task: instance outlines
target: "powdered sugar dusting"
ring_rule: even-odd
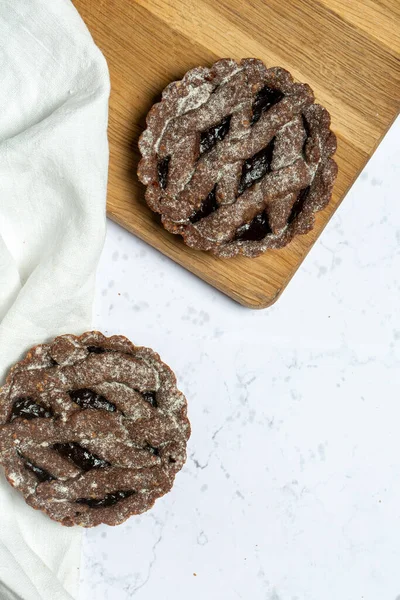
[[[295,235],[306,233],[314,226],[314,211],[322,209],[329,201],[337,169],[331,157],[336,148],[336,140],[329,128],[330,120],[327,110],[313,103],[313,94],[308,85],[295,83],[288,72],[279,68],[267,69],[261,61],[247,58],[239,63],[224,58],[209,69],[197,68],[187,73],[181,82],[176,82],[168,87],[161,103],[153,107],[148,129],[142,135],[140,146],[143,157],[138,170],[139,178],[147,185],[146,198],[150,207],[161,214],[164,226],[173,233],[181,234],[188,245],[226,257],[240,253],[250,256],[256,256],[267,249],[281,247],[289,242]],[[265,174],[263,165],[252,173],[255,183],[243,193],[240,189],[245,164],[273,142],[274,146],[272,161]],[[263,240],[243,241],[235,238],[237,230],[263,212],[271,228]],[[200,135],[229,115],[230,121],[229,130],[225,137],[203,155],[199,152]],[[280,96],[276,103],[258,114],[253,123],[253,106],[258,93],[265,88],[276,92]],[[199,219],[192,220],[216,185],[217,209]],[[166,188],[159,186],[156,161],[167,156],[169,164]],[[310,187],[305,203],[291,220],[298,197]],[[149,139],[148,131],[152,132],[153,145],[142,142]]]
[[[118,524],[132,514],[138,514],[151,507],[157,497],[167,492],[186,458],[186,443],[191,431],[186,415],[186,400],[176,387],[175,375],[152,350],[135,346],[121,335],[107,338],[98,332],[89,332],[81,336],[62,336],[42,347],[40,352],[33,350],[12,369],[1,394],[0,458],[10,482],[23,493],[27,502],[65,525],[79,524],[88,527],[101,523]],[[15,399],[28,397],[47,410],[47,418],[10,418]],[[81,406],[75,399],[83,392],[85,398],[97,398],[98,408]],[[78,499],[95,497],[96,509],[90,507],[90,502],[76,505]],[[128,490],[129,494],[119,496],[119,490]]]

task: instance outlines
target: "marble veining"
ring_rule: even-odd
[[[265,311],[252,311],[238,305],[111,222],[99,270],[94,326],[106,332],[127,334],[135,343],[154,347],[177,374],[180,387],[187,396],[193,431],[188,447],[188,460],[171,493],[157,502],[152,511],[115,528],[101,527],[85,532],[79,600],[188,600],[400,600],[400,514],[399,503],[400,481],[400,317],[399,306],[400,278],[400,124],[397,120],[278,303]]]

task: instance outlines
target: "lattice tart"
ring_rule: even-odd
[[[336,137],[330,130],[330,116],[322,106],[315,104],[312,90],[307,84],[295,83],[290,73],[281,68],[268,68],[258,59],[244,59],[239,62],[229,59],[221,59],[210,68],[201,67],[190,70],[181,81],[171,83],[164,90],[161,102],[153,106],[147,117],[147,127],[140,139],[139,146],[142,156],[138,170],[139,179],[146,185],[146,200],[150,208],[161,215],[163,225],[169,232],[182,235],[187,245],[202,250],[208,250],[221,257],[231,257],[239,253],[254,258],[270,248],[284,247],[295,235],[307,233],[313,228],[315,213],[328,205],[338,168],[331,158],[336,149]]]
[[[186,459],[186,446],[190,431],[185,397],[178,391],[174,374],[151,349],[134,346],[126,337],[116,336],[108,338],[97,332],[89,332],[79,337],[68,335],[57,337],[51,343],[35,346],[25,358],[11,369],[4,387],[0,389],[0,460],[9,482],[22,493],[28,504],[47,513],[50,517],[68,526],[76,524],[89,527],[102,523],[117,525],[132,515],[148,510],[156,499],[171,489],[175,475],[182,467]]]

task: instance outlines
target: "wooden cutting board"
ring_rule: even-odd
[[[264,308],[273,303],[288,283],[394,119],[399,110],[400,68],[400,0],[74,0],[75,5],[86,22],[95,40],[107,58],[111,76],[110,122],[109,126],[110,162],[108,197],[108,215],[112,219],[206,281],[242,304],[254,308]],[[289,70],[297,80],[311,84],[317,98],[332,114],[332,126],[338,137],[337,159],[339,174],[330,205],[318,215],[315,229],[309,234],[298,238],[283,250],[271,251],[256,259],[240,257],[224,260],[187,248],[179,238],[166,232],[144,202],[144,187],[137,181],[136,170],[139,157],[137,140],[145,125],[145,116],[169,81],[180,79],[188,69],[200,65],[210,65],[221,57],[259,57],[269,66],[281,66]]]

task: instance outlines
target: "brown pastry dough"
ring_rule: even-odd
[[[68,335],[58,337],[50,343],[37,346],[28,353],[27,357],[12,368],[0,393],[0,462],[4,467],[8,481],[23,494],[27,503],[65,525],[80,525],[89,527],[102,523],[117,525],[132,515],[148,510],[156,499],[171,489],[175,475],[182,467],[186,459],[186,444],[190,434],[190,426],[186,414],[186,398],[178,391],[174,374],[151,349],[135,346],[124,336],[105,337],[100,332],[88,332],[79,337]]]
[[[313,92],[307,84],[295,83],[288,72],[280,68],[268,68],[258,59],[244,59],[240,62],[230,59],[222,59],[209,68],[196,68],[188,72],[181,81],[171,83],[163,92],[161,102],[153,106],[147,117],[147,128],[142,135],[139,144],[142,157],[138,170],[139,179],[147,186],[146,199],[150,208],[161,215],[164,227],[173,233],[182,235],[187,245],[202,250],[208,250],[221,257],[231,257],[239,253],[254,258],[269,248],[281,248],[295,236],[309,232],[314,224],[314,214],[328,205],[338,168],[331,158],[336,149],[336,137],[330,130],[330,116],[323,107],[314,103]]]

